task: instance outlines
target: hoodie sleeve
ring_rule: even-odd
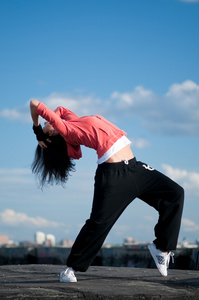
[[[67,145],[68,155],[70,157],[74,159],[78,159],[82,157],[82,154],[80,145],[73,145],[67,142],[67,135],[69,132],[66,122],[63,121],[62,118],[68,120],[68,121],[78,117],[75,114],[68,110],[61,107],[58,107],[55,112],[48,108],[41,102],[40,102],[37,107],[36,114],[39,115],[46,120],[62,135],[65,140]]]
[[[68,135],[68,129],[66,125],[67,124],[64,124],[62,119],[60,118],[58,114],[57,114],[46,106],[46,105],[41,102],[40,102],[37,107],[36,112],[37,115],[39,115],[51,124],[63,137]]]
[[[60,106],[56,108],[54,112],[61,118],[67,121],[76,119],[80,118],[77,115],[68,109],[67,109],[64,107]]]

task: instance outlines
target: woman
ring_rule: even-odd
[[[42,103],[35,100],[30,101],[31,114],[33,122],[33,128],[38,140],[38,146],[33,166],[33,172],[40,176],[42,185],[46,182],[51,183],[65,182],[69,173],[74,167],[72,159],[79,159],[81,156],[81,151],[80,144],[97,150],[98,160],[98,165],[95,177],[95,188],[92,208],[90,216],[76,238],[70,254],[67,260],[67,268],[60,273],[60,282],[77,282],[75,271],[86,271],[97,254],[110,230],[116,221],[128,205],[137,197],[156,209],[159,213],[159,217],[158,222],[155,227],[155,240],[148,247],[158,269],[162,276],[167,276],[167,270],[170,258],[174,254],[170,251],[176,249],[182,214],[184,197],[184,189],[167,177],[146,164],[136,160],[130,148],[130,142],[127,138],[125,132],[106,120],[101,116],[97,115],[79,118],[69,110],[63,107],[59,107],[53,112]],[[64,149],[63,159],[67,157],[63,167],[61,167],[60,160],[56,161],[55,157],[59,156],[60,148]],[[47,121],[42,129],[39,123],[39,115]],[[59,142],[54,138],[59,137]],[[60,140],[65,142],[61,145]],[[54,147],[51,151],[51,149],[54,143]]]

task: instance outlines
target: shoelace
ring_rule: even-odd
[[[166,265],[167,269],[169,266],[170,258],[172,258],[172,263],[174,263],[174,253],[172,252],[167,253],[169,254],[163,255],[156,255],[157,259],[158,259],[158,263],[164,265]]]
[[[167,256],[167,259],[166,264],[167,268],[169,267],[170,257],[172,259],[172,263],[174,263],[174,253],[173,252],[169,252]]]

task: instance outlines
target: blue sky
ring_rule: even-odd
[[[199,41],[198,37],[199,27],[199,1],[189,0],[133,0],[75,0],[0,0],[0,7],[0,74],[1,90],[0,113],[1,138],[0,159],[0,235],[7,235],[13,241],[32,240],[36,231],[55,234],[57,243],[66,237],[74,240],[84,222],[89,216],[92,202],[93,186],[97,157],[94,150],[83,148],[83,158],[76,162],[76,172],[72,174],[65,189],[60,186],[50,187],[42,191],[37,188],[37,183],[30,169],[37,142],[32,132],[32,125],[29,113],[29,100],[38,99],[53,109],[60,105],[67,107],[79,115],[101,114],[127,132],[132,142],[132,150],[137,159],[145,162],[172,178],[184,187],[186,196],[179,242],[184,238],[191,242],[199,238],[198,204],[199,190],[199,164],[198,153],[199,143],[198,139],[199,131]],[[115,225],[107,238],[106,243],[122,243],[125,237],[131,236],[139,241],[150,241],[154,239],[153,229],[158,217],[156,211],[136,199],[127,209]]]

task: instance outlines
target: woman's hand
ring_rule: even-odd
[[[38,141],[38,144],[41,148],[46,149],[47,147],[47,146],[44,141]],[[50,143],[52,141],[50,139],[46,139],[46,141]]]
[[[42,148],[44,149],[48,147],[47,146],[43,141],[38,141],[38,145]]]

